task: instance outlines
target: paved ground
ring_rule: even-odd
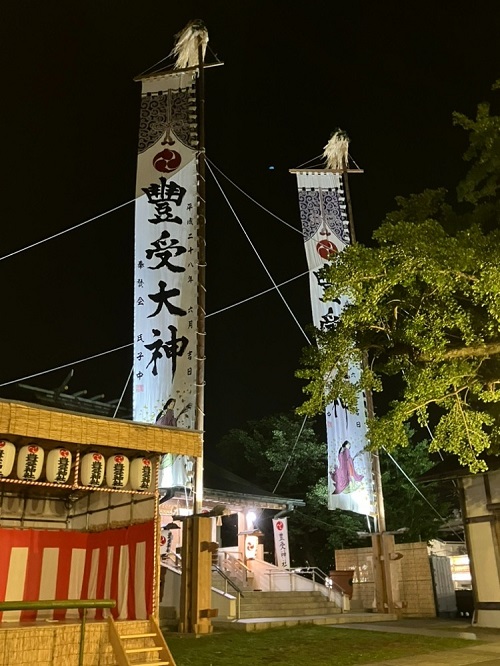
[[[337,628],[408,634],[417,634],[423,636],[438,636],[463,638],[471,641],[471,646],[457,650],[451,650],[435,652],[424,655],[408,655],[407,657],[379,662],[370,662],[371,666],[425,666],[467,666],[478,663],[482,666],[500,666],[500,630],[486,629],[481,630],[470,625],[467,621],[435,618],[430,620],[405,620],[376,623],[330,625],[333,631]]]

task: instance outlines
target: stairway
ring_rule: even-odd
[[[132,633],[127,630],[126,624],[117,623],[109,616],[109,637],[118,666],[175,666],[175,662],[155,619],[151,616],[144,633]]]
[[[232,575],[228,571],[224,572],[227,577],[245,596],[248,592],[253,591],[253,579],[245,580]],[[216,570],[212,568],[211,586],[219,590],[225,590],[225,582],[223,576]],[[230,585],[227,590],[231,594],[235,594]]]
[[[248,618],[301,617],[314,615],[318,616],[337,614],[341,612],[339,608],[327,600],[321,592],[317,591],[262,592],[258,591],[245,592],[241,600],[241,608],[240,619]]]

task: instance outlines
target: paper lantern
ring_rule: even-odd
[[[104,480],[105,464],[105,458],[99,453],[95,452],[91,452],[82,457],[81,464],[81,469],[80,476],[82,485],[87,486],[101,486]]]
[[[127,485],[129,478],[129,466],[130,468],[129,460],[125,455],[117,454],[107,459],[106,467],[106,482],[109,487],[118,488],[122,488]]]
[[[245,556],[247,560],[256,558],[258,543],[258,536],[248,535],[245,538]]]
[[[70,451],[64,448],[57,448],[50,451],[47,456],[46,469],[46,476],[48,482],[55,483],[67,483],[71,471],[72,455]]]
[[[12,471],[14,463],[15,457],[16,449],[13,443],[9,441],[5,440],[0,440],[0,477],[5,477],[9,476]]]
[[[17,474],[18,478],[24,480],[37,481],[41,475],[44,459],[44,450],[39,446],[35,444],[29,444],[21,448],[18,455],[17,466]]]
[[[150,488],[152,477],[152,462],[147,458],[135,458],[130,465],[130,483],[133,490],[147,490]]]

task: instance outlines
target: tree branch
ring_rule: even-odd
[[[452,360],[466,358],[483,357],[495,356],[500,354],[500,342],[495,341],[490,343],[474,345],[466,347],[454,348],[447,350],[444,354],[444,360]],[[417,360],[425,362],[431,361],[431,357],[427,354],[423,354],[417,357]]]

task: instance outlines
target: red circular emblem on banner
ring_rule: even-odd
[[[278,521],[276,524],[276,527],[278,531],[283,531],[284,527],[284,523],[282,521]]]
[[[143,464],[146,466],[150,466],[151,464],[150,460],[145,458],[143,460]]]
[[[165,536],[161,536],[161,540],[160,541],[162,546],[165,545],[166,541],[166,537]]]
[[[102,458],[101,454],[96,453],[92,455],[95,462],[96,461],[100,462],[102,459]]]
[[[338,249],[335,244],[328,240],[322,240],[317,243],[316,248],[319,255],[324,259],[328,259],[334,254],[338,253]]]
[[[29,446],[28,449],[29,453],[38,453],[39,447],[38,449],[38,446],[31,445],[33,446]]]
[[[176,151],[168,149],[166,149],[154,156],[153,161],[153,165],[156,170],[163,173],[167,173],[171,172],[175,170],[180,166],[182,159],[180,154]]]
[[[124,459],[124,457],[120,455],[116,455],[114,458],[115,462],[118,463],[122,463]]]
[[[61,457],[65,458],[69,456],[69,451],[64,449],[61,449],[60,452],[60,457]]]
[[[5,441],[1,440],[0,441],[0,447],[4,447],[5,445]]]

